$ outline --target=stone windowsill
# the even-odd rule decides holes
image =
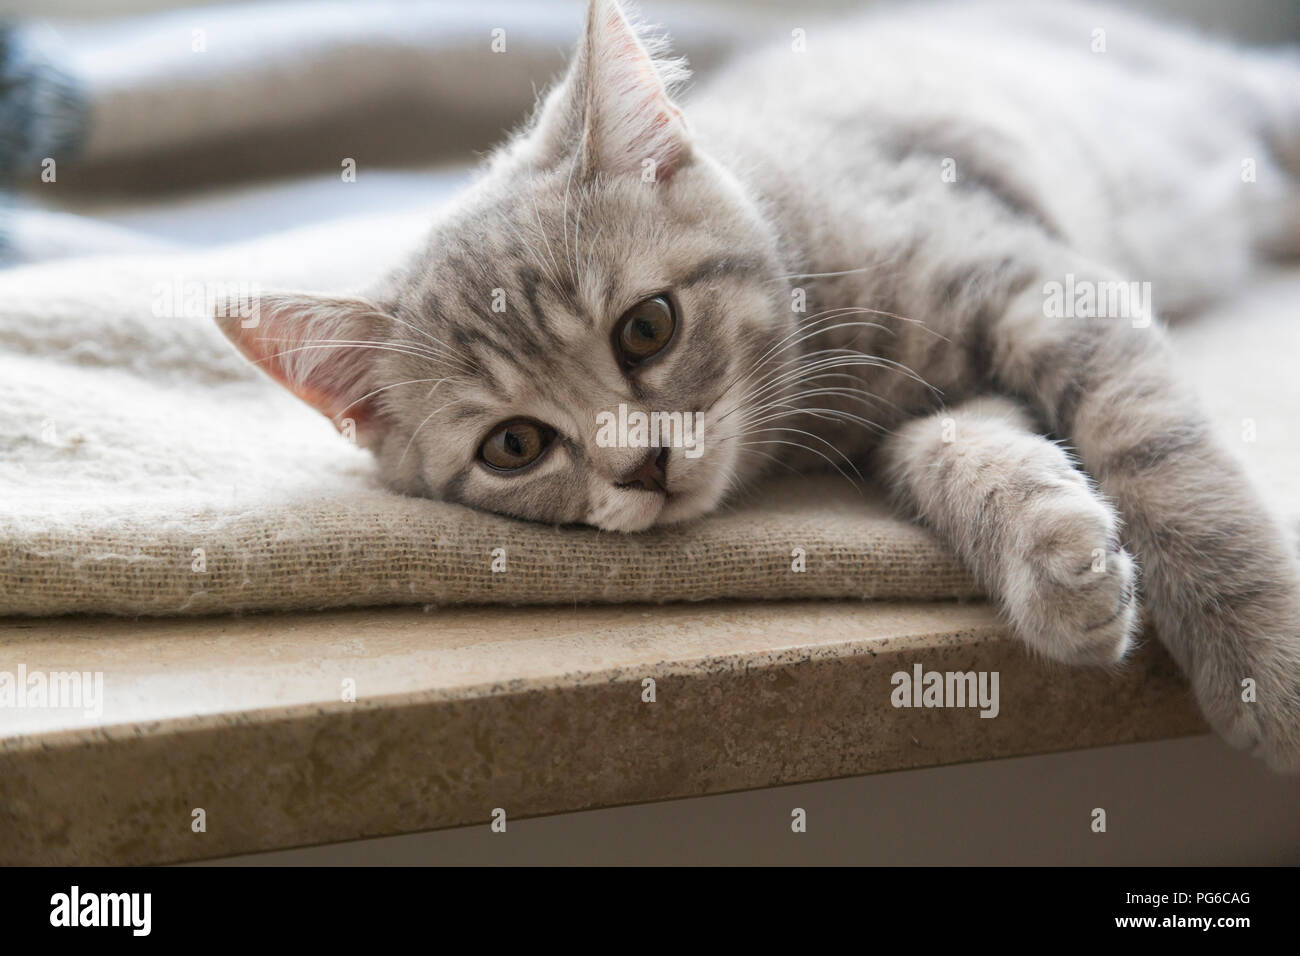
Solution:
[[[102,716],[33,708],[0,710],[0,863],[159,863],[480,823],[500,806],[513,818],[846,776],[1186,735],[1205,731],[1184,682],[1160,647],[1150,640],[1121,673],[1069,669],[1031,659],[982,604],[798,602],[557,609],[389,609],[178,620],[65,619],[0,621],[0,670],[104,672]],[[892,675],[919,664],[927,670],[999,672],[999,714],[986,720],[974,709],[901,709],[891,705]],[[191,830],[192,811],[206,811],[206,833]],[[644,678],[655,679],[655,702],[643,702]],[[342,700],[347,679],[355,681],[356,702]]]

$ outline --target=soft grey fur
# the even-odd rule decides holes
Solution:
[[[1048,318],[1044,290],[1053,281],[1150,281],[1161,313],[1179,313],[1244,280],[1261,252],[1295,252],[1300,239],[1300,65],[1281,56],[1236,51],[1098,8],[970,5],[888,11],[852,24],[806,24],[787,41],[736,62],[679,110],[669,93],[683,73],[608,0],[596,0],[570,71],[433,232],[426,250],[382,287],[355,299],[286,294],[264,301],[261,328],[225,327],[244,351],[372,448],[393,487],[529,519],[629,531],[698,517],[773,468],[857,470],[883,479],[901,505],[957,549],[1030,647],[1058,661],[1104,663],[1121,660],[1139,625],[1138,592],[1162,639],[1190,677],[1205,714],[1224,737],[1287,769],[1300,768],[1300,572],[1295,545],[1172,370],[1164,329],[1145,312],[1117,318]],[[596,446],[596,415],[618,407],[704,412],[703,456],[669,452],[666,492],[626,483],[646,451]],[[613,358],[611,327],[634,302],[663,291],[677,298],[680,328],[662,357],[629,376]],[[488,430],[515,415],[543,421],[559,433],[551,452],[521,474],[497,474],[475,459]],[[1255,181],[1242,181],[1243,160],[1255,163]]]

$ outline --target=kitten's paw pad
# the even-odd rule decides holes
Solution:
[[[1021,551],[1013,558],[1010,586],[1004,598],[1014,625],[1031,647],[1048,657],[1072,664],[1114,664],[1124,657],[1138,628],[1137,569],[1133,557],[1118,544],[1119,522],[1109,506],[1086,489],[1071,487],[1026,512]]]

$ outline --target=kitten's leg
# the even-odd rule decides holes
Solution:
[[[1141,562],[1144,611],[1190,679],[1206,717],[1232,744],[1255,749],[1277,769],[1300,769],[1300,566],[1291,532],[1264,504],[1237,459],[1215,436],[1194,395],[1179,378],[1163,329],[1143,315],[1135,318],[1047,318],[1044,313],[1043,283],[1085,270],[1077,265],[1027,285],[979,334],[994,377],[1002,388],[1030,399],[1058,434],[1069,437],[1083,464],[1125,520],[1125,540]],[[1088,278],[1114,279],[1094,272]]]
[[[1112,663],[1122,657],[1137,625],[1134,561],[1119,545],[1120,524],[1114,511],[1058,445],[1035,433],[1024,410],[1005,398],[976,399],[905,424],[888,437],[879,449],[888,483],[896,499],[951,546],[988,593],[996,597],[1016,631],[1031,648],[1051,658],[1072,663]]]

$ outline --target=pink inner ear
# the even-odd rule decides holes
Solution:
[[[371,431],[376,423],[378,412],[373,397],[365,397],[366,391],[359,391],[355,397],[351,399],[327,390],[317,389],[307,383],[295,388],[290,385],[290,390],[301,399],[315,408],[331,420],[340,432],[345,431],[347,419],[352,420],[358,436]]]
[[[277,382],[330,419],[340,432],[348,432],[347,419],[352,421],[358,444],[369,445],[380,431],[380,412],[368,382],[369,349],[330,344],[328,340],[362,340],[370,338],[369,324],[363,318],[374,311],[364,303],[351,300],[315,300],[309,296],[286,301],[271,296],[261,304],[259,325],[246,329],[238,318],[217,317],[220,327],[242,353]]]
[[[616,5],[609,4],[600,37],[593,38],[595,48],[588,50],[596,90],[593,115],[588,115],[588,122],[596,127],[596,142],[600,144],[599,167],[612,172],[638,172],[645,159],[654,160],[657,180],[666,181],[675,171],[687,146],[680,112],[668,96],[663,76],[657,64]]]

